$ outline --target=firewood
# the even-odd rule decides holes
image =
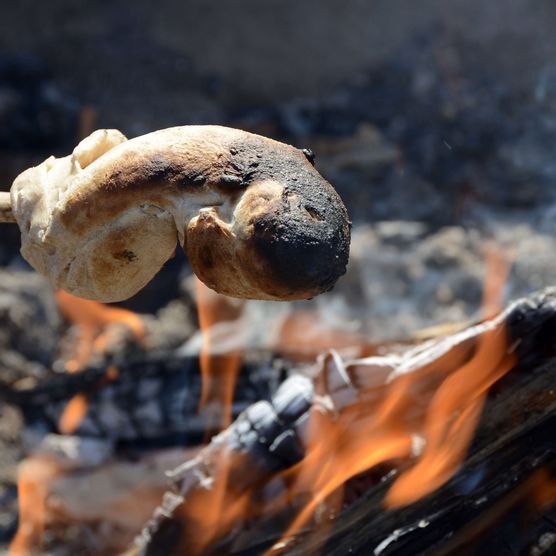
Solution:
[[[21,232],[23,257],[58,287],[82,297],[106,302],[126,300],[146,285],[173,254],[178,240],[185,251],[195,274],[210,288],[233,297],[275,300],[307,299],[330,289],[345,270],[348,258],[350,231],[346,209],[333,187],[314,169],[312,153],[237,129],[214,126],[186,126],[166,129],[129,140],[117,130],[98,130],[82,141],[68,157],[51,158],[19,175],[11,186],[11,205],[4,194],[0,200],[0,221],[17,221]]]
[[[461,469],[439,488],[406,507],[387,511],[383,506],[385,494],[399,477],[396,469],[343,511],[335,522],[325,528],[329,534],[324,550],[322,535],[313,535],[318,528],[307,524],[277,554],[312,554],[319,549],[326,555],[365,554],[385,554],[458,553],[483,533],[479,514],[494,523],[510,507],[527,498],[529,478],[532,472],[556,461],[553,438],[556,415],[556,400],[553,388],[556,351],[556,290],[547,290],[511,304],[501,315],[456,334],[414,348],[403,354],[344,363],[332,354],[320,361],[314,370],[314,379],[295,376],[285,382],[268,402],[260,402],[244,411],[230,427],[218,436],[192,460],[186,462],[170,474],[173,484],[153,518],[139,537],[132,553],[152,556],[159,554],[234,554],[243,556],[261,554],[281,538],[284,513],[295,515],[295,500],[280,513],[265,513],[254,522],[239,514],[228,518],[220,537],[206,540],[200,532],[199,516],[189,510],[196,505],[207,510],[223,485],[226,489],[224,503],[240,499],[246,493],[256,493],[261,500],[266,496],[277,496],[282,471],[303,460],[307,449],[307,419],[309,414],[332,415],[337,419],[353,418],[354,410],[364,418],[366,404],[371,404],[382,386],[399,377],[436,369],[448,376],[477,354],[482,340],[489,334],[505,333],[504,353],[510,356],[514,367],[492,387],[468,456]],[[504,496],[513,493],[514,498],[507,501]]]

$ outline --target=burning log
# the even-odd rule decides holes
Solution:
[[[296,375],[285,381],[271,399],[253,405],[195,457],[170,473],[173,485],[149,524],[145,527],[133,551],[137,554],[263,554],[273,546],[275,553],[313,554],[326,544],[326,555],[363,554],[412,554],[434,549],[447,554],[463,549],[485,531],[476,514],[492,524],[508,510],[534,493],[546,505],[551,502],[550,495],[539,496],[543,478],[530,473],[555,462],[553,436],[556,407],[553,387],[553,371],[556,352],[556,290],[548,290],[514,303],[500,315],[454,335],[419,346],[403,354],[344,362],[333,353],[323,358],[312,372],[312,379]],[[366,493],[340,514],[342,499],[338,492],[349,480],[366,475]],[[330,516],[341,514],[334,524]]]
[[[177,238],[186,252],[194,272],[210,288],[233,297],[278,300],[310,298],[331,288],[346,269],[350,234],[346,209],[333,187],[314,169],[312,153],[236,129],[213,126],[193,126],[164,129],[129,141],[118,130],[98,130],[82,141],[67,158],[51,158],[21,174],[11,187],[11,207],[4,195],[0,200],[0,221],[17,221],[22,234],[22,255],[57,286],[82,297],[106,302],[127,299],[144,287],[175,252]]]

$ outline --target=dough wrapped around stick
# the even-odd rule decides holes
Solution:
[[[98,130],[82,141],[67,158],[51,158],[19,175],[11,187],[11,211],[21,230],[23,257],[56,286],[82,297],[107,302],[126,300],[144,287],[174,254],[177,242],[182,246],[196,275],[210,288],[232,297],[277,300],[307,299],[330,289],[345,271],[349,252],[350,227],[345,207],[335,190],[314,168],[311,153],[248,132],[217,126],[185,126],[165,129],[129,140],[117,130]]]

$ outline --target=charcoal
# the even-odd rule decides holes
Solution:
[[[231,428],[231,447],[256,453],[258,462],[270,470],[275,470],[290,466],[302,459],[304,455],[304,449],[296,429],[297,421],[313,409],[315,402],[312,381],[304,376],[295,374],[282,383],[269,402],[265,401],[256,403],[245,410]]]
[[[257,437],[263,440],[270,438],[275,438],[278,434],[281,428],[281,424],[275,411],[271,403],[264,400],[253,405],[246,409],[244,422],[238,424],[239,433],[243,434],[253,429],[257,433]]]
[[[6,542],[10,540],[15,532],[17,527],[17,519],[15,509],[17,505],[17,495],[16,488],[10,485],[7,485],[0,483],[0,542]]]
[[[556,288],[549,288],[543,291],[515,303],[507,311],[507,320],[509,334],[519,343],[516,349],[518,354],[519,368],[529,368],[544,360],[556,355],[556,347],[553,334],[556,329]]]
[[[28,426],[48,432],[59,432],[58,423],[70,399],[77,394],[85,394],[88,404],[88,412],[74,433],[84,437],[109,439],[114,442],[133,443],[144,446],[177,445],[188,444],[202,438],[208,426],[206,420],[196,412],[201,390],[201,381],[198,358],[178,357],[163,351],[146,356],[137,356],[135,361],[113,361],[119,372],[116,379],[107,382],[105,375],[110,362],[106,362],[99,366],[92,366],[76,374],[62,374],[41,382],[37,386],[25,390],[5,392],[5,400],[21,408]],[[257,359],[256,364],[247,363],[238,378],[237,395],[232,409],[235,417],[251,403],[269,397],[281,377],[281,370],[270,362]]]
[[[272,403],[279,417],[284,423],[291,424],[302,415],[310,409],[314,396],[313,386],[311,381],[307,378],[300,375],[295,375],[282,384],[276,393],[272,396]]]
[[[293,430],[287,430],[278,435],[269,447],[269,453],[278,457],[289,467],[302,460],[304,456],[304,450],[296,434]]]
[[[187,497],[206,488],[205,479],[209,479],[221,462],[231,456],[231,466],[228,471],[230,487],[239,493],[270,476],[277,471],[288,467],[301,460],[304,454],[302,443],[296,434],[295,421],[319,403],[312,398],[312,382],[305,377],[294,375],[283,383],[270,402],[259,402],[246,409],[227,430],[215,437],[199,457],[173,470],[170,475],[174,489],[164,497],[161,507],[156,510],[152,520],[142,532],[139,542],[142,546],[141,553],[147,555],[161,554],[171,550],[182,554],[187,545],[184,534],[185,529],[190,530],[191,524],[186,525],[174,519],[174,512],[179,510]]]

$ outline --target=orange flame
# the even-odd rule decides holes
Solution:
[[[58,427],[62,434],[71,434],[76,431],[88,412],[88,400],[86,394],[79,393],[70,399],[65,408],[59,420]]]
[[[125,309],[101,304],[97,302],[76,297],[62,290],[57,290],[54,294],[61,313],[71,322],[76,325],[79,331],[79,337],[76,348],[74,358],[66,362],[66,371],[71,372],[77,372],[88,362],[95,353],[100,353],[106,349],[110,341],[110,336],[105,329],[112,324],[121,324],[128,327],[137,342],[143,342],[145,334],[144,324],[138,315]]]
[[[187,554],[198,554],[227,532],[231,532],[237,520],[255,516],[305,501],[280,541],[267,552],[267,556],[287,545],[289,539],[323,507],[333,513],[340,508],[342,488],[346,481],[380,464],[404,469],[393,482],[384,500],[387,508],[401,507],[429,494],[447,482],[457,470],[464,458],[474,435],[490,387],[512,368],[515,362],[504,328],[486,326],[474,349],[452,349],[439,360],[422,365],[412,373],[396,372],[386,381],[362,393],[360,401],[336,412],[313,411],[308,427],[305,457],[301,462],[274,478],[287,486],[286,491],[270,503],[260,504],[255,489],[243,493],[231,480],[242,463],[233,458],[224,458],[216,463],[217,470],[207,480],[207,488],[194,492],[181,509],[197,526],[188,540]],[[241,361],[239,349],[216,358],[210,330],[219,322],[237,317],[238,308],[197,281],[200,327],[204,335],[200,362],[203,384],[200,408],[218,405],[222,408],[223,426],[230,421],[233,392]],[[63,313],[77,323],[89,343],[75,359],[78,371],[83,353],[93,354],[95,348],[105,345],[101,330],[110,322],[123,322],[136,332],[137,321],[127,315],[123,317],[120,310],[73,298],[60,291],[57,295]],[[491,247],[487,254],[487,273],[482,309],[490,316],[501,306],[500,299],[507,269],[499,252]],[[45,521],[31,516],[23,520],[13,545],[14,550],[21,550],[37,539],[38,525]],[[86,400],[72,399],[68,405],[73,407],[61,420],[69,431],[86,411]],[[317,381],[317,391],[325,398],[328,386]],[[365,364],[354,362],[355,371],[366,373]],[[33,505],[23,497],[22,510]],[[21,496],[25,495],[26,481],[21,481]],[[318,533],[323,541],[326,528],[321,527]],[[331,365],[343,365],[332,357]]]
[[[46,519],[46,509],[49,487],[52,482],[59,474],[61,470],[56,461],[45,456],[30,456],[20,464],[18,473],[19,523],[18,529],[9,547],[9,556],[27,556],[32,553],[32,548],[41,545]]]
[[[381,463],[412,456],[416,441],[425,447],[417,461],[394,481],[384,500],[386,507],[393,508],[407,505],[429,494],[444,484],[454,475],[464,458],[472,440],[490,387],[516,364],[514,355],[508,353],[508,344],[505,329],[487,328],[479,339],[476,352],[466,364],[458,360],[458,353],[452,353],[449,358],[451,367],[428,365],[411,374],[402,374],[386,385],[384,393],[375,407],[367,406],[366,417],[352,421],[346,415],[334,423],[317,419],[306,456],[297,468],[286,472],[294,477],[292,491],[310,493],[310,500],[294,520],[278,544],[268,551],[268,555],[287,544],[287,540],[314,515],[318,507],[351,478]],[[482,309],[490,316],[500,309],[503,286],[506,280],[508,266],[501,254],[493,245],[488,245],[486,253],[487,268]],[[423,389],[429,382],[429,396]]]
[[[276,344],[274,348],[283,355],[294,361],[311,361],[321,353],[333,349],[340,353],[348,353],[352,357],[364,357],[376,354],[376,347],[369,343],[367,339],[360,333],[330,326],[319,312],[306,309],[296,309],[287,315],[281,325]]]
[[[202,346],[199,361],[202,379],[202,388],[199,409],[209,408],[214,418],[220,416],[219,427],[224,428],[230,424],[232,419],[232,405],[236,379],[241,366],[242,354],[240,350],[236,350],[220,355],[213,355],[213,340],[211,335],[212,327],[219,322],[237,319],[242,307],[230,299],[211,290],[200,281],[195,279],[198,310],[199,325],[202,335]]]
[[[532,501],[535,507],[536,508],[542,510],[548,509],[556,503],[556,479],[551,475],[547,469],[540,469],[531,477],[530,481],[532,485]]]
[[[99,353],[105,350],[110,342],[110,336],[105,329],[108,325],[118,323],[124,325],[130,330],[137,342],[143,342],[145,334],[144,326],[139,316],[133,312],[120,308],[107,306],[97,302],[76,297],[62,290],[56,290],[55,297],[60,310],[64,316],[78,328],[78,339],[74,357],[66,362],[65,367],[69,373],[79,372],[95,353]],[[88,411],[88,397],[81,393],[74,396],[67,404],[61,416],[58,424],[60,432],[67,435],[76,431]],[[107,371],[106,379],[113,380],[117,374],[117,369],[110,367]]]
[[[404,469],[394,481],[384,499],[385,507],[392,508],[407,505],[429,494],[447,482],[459,468],[471,444],[490,387],[515,365],[515,357],[510,348],[505,327],[499,322],[485,325],[477,341],[451,348],[439,359],[415,365],[409,373],[401,368],[390,374],[385,381],[361,392],[358,401],[334,412],[315,409],[312,413],[305,438],[305,456],[301,462],[273,478],[288,487],[270,503],[256,503],[258,496],[254,489],[234,494],[235,486],[227,483],[231,468],[238,465],[238,461],[221,462],[212,487],[197,493],[188,501],[183,511],[195,522],[203,525],[203,535],[195,535],[195,548],[189,552],[196,555],[231,530],[237,521],[294,505],[298,507],[301,500],[305,501],[282,537],[264,556],[270,556],[285,547],[296,532],[322,510],[335,514],[342,501],[342,488],[348,480],[381,464],[387,464],[396,469]],[[508,269],[499,251],[491,246],[487,251],[487,272],[482,309],[490,316],[501,307],[501,296]],[[361,378],[373,371],[364,360],[352,362],[349,370]],[[328,385],[322,376],[316,383],[317,393],[326,399]],[[342,366],[342,360],[330,355],[323,365]],[[326,530],[321,524],[318,541],[324,541]]]
[[[78,429],[88,410],[88,398],[86,394],[78,393],[69,400],[59,420],[58,427],[59,431],[63,434],[72,434]],[[117,379],[119,375],[118,369],[114,366],[108,367],[104,376],[94,388],[99,388],[109,382]]]
[[[181,553],[193,556],[197,556],[221,534],[233,530],[234,523],[239,519],[248,515],[251,493],[236,493],[230,481],[234,466],[238,464],[231,458],[224,455],[215,465],[213,476],[214,480],[206,490],[198,491],[188,498],[187,504],[184,511],[188,519],[194,517],[195,529],[194,534],[187,537],[187,546],[176,547],[176,553]]]

